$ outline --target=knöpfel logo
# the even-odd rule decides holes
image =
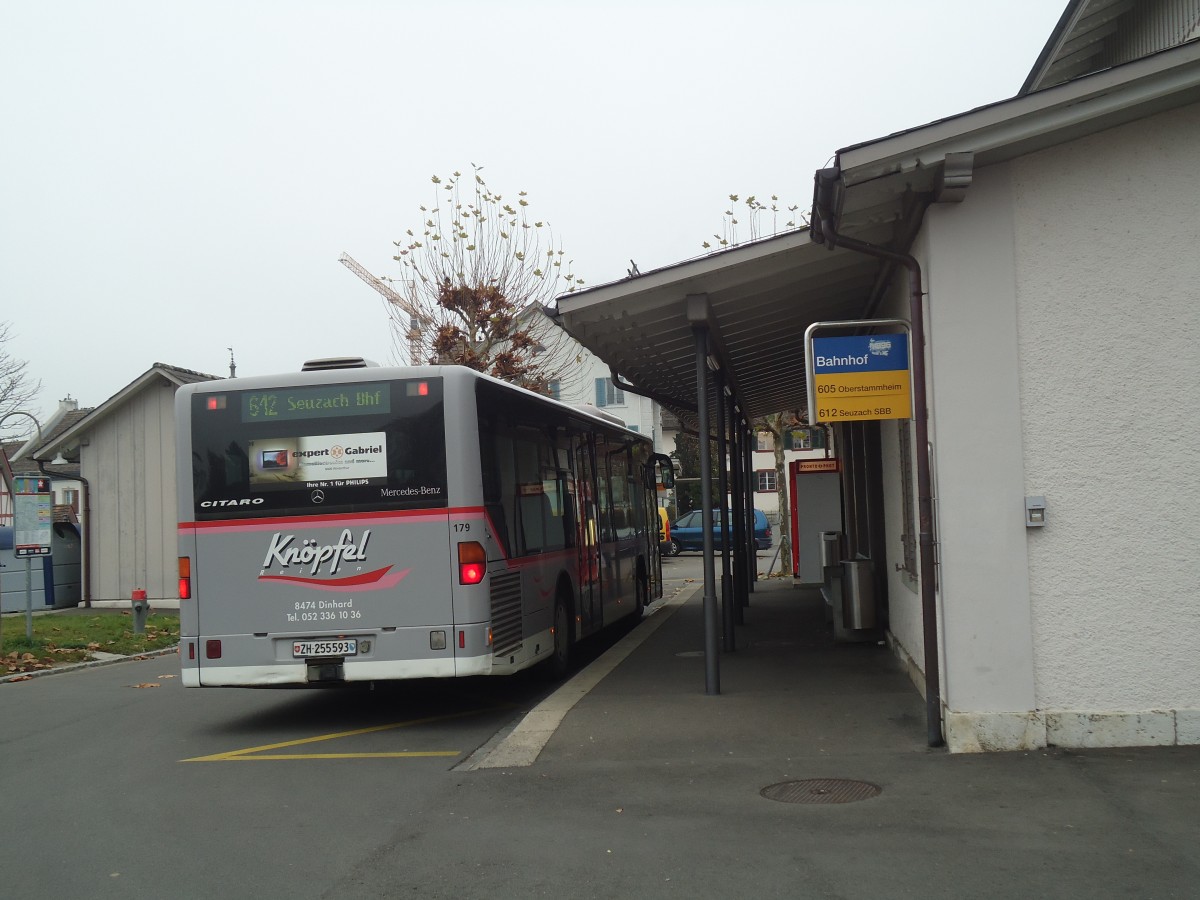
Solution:
[[[366,559],[366,547],[371,533],[369,529],[364,530],[356,546],[351,529],[344,529],[337,544],[319,544],[315,539],[305,539],[297,546],[293,546],[295,535],[275,533],[262,566],[264,571],[277,563],[282,570],[294,565],[299,567],[310,566],[310,574],[317,574],[321,566],[328,562],[330,574],[335,574],[343,561],[361,561]]]
[[[393,573],[391,565],[365,573],[359,566],[356,574],[333,578],[345,562],[366,562],[368,541],[371,533],[369,529],[364,530],[357,541],[350,529],[344,529],[336,543],[323,543],[311,538],[298,541],[294,534],[275,533],[272,537],[258,577],[259,581],[282,582],[315,589],[341,591],[355,590],[366,591],[393,587],[409,573],[409,568]],[[284,574],[294,568],[300,570],[302,574]],[[278,566],[279,574],[270,573],[273,566]],[[320,571],[328,564],[326,572]]]

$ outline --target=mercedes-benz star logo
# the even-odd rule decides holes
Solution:
[[[314,490],[311,495],[312,502],[318,504],[323,503],[325,496],[323,490]]]

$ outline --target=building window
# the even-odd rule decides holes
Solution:
[[[763,452],[772,452],[774,449],[774,437],[772,433],[764,431],[759,431],[757,435],[756,451]]]
[[[777,492],[777,472],[773,469],[756,470],[756,492]]]
[[[554,399],[561,400],[561,385],[559,380],[551,380],[548,384],[549,395]]]
[[[596,398],[596,407],[604,407],[625,404],[625,396],[623,391],[615,386],[610,378],[596,378],[595,382]]]
[[[789,429],[785,433],[785,449],[798,451],[805,450],[824,449],[826,445],[825,434],[825,428],[803,426]]]

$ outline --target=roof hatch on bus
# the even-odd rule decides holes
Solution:
[[[309,360],[304,363],[301,371],[307,372],[312,371],[320,371],[342,369],[349,369],[379,367],[379,363],[360,357],[333,357]]]

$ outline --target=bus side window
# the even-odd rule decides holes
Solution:
[[[609,462],[610,486],[610,494],[612,505],[614,538],[629,538],[633,533],[635,523],[633,514],[630,481],[631,475],[629,461],[628,448],[623,445],[610,446]]]
[[[554,473],[553,488],[556,500],[551,511],[552,518],[548,530],[548,549],[563,549],[574,545],[573,514],[570,507],[570,495],[568,485],[568,475],[564,472],[559,471]]]
[[[520,426],[514,429],[513,444],[515,487],[514,493],[519,516],[518,533],[522,539],[514,554],[523,556],[543,550],[545,525],[542,505],[544,497],[541,480],[540,455],[541,433],[534,429]]]
[[[515,468],[511,435],[506,428],[493,420],[480,417],[482,478],[485,507],[492,525],[497,532],[496,536],[509,555],[515,553],[511,538],[515,533]]]
[[[611,446],[602,443],[602,439],[598,438],[597,443],[598,471],[596,475],[596,483],[598,495],[596,501],[600,540],[602,542],[612,542],[615,538],[612,515],[610,482],[611,474]]]
[[[519,499],[521,530],[523,536],[522,547],[525,553],[540,553],[546,546],[546,526],[549,510],[549,500],[543,492],[529,493],[524,492],[539,487],[535,485],[522,485],[523,493]]]

